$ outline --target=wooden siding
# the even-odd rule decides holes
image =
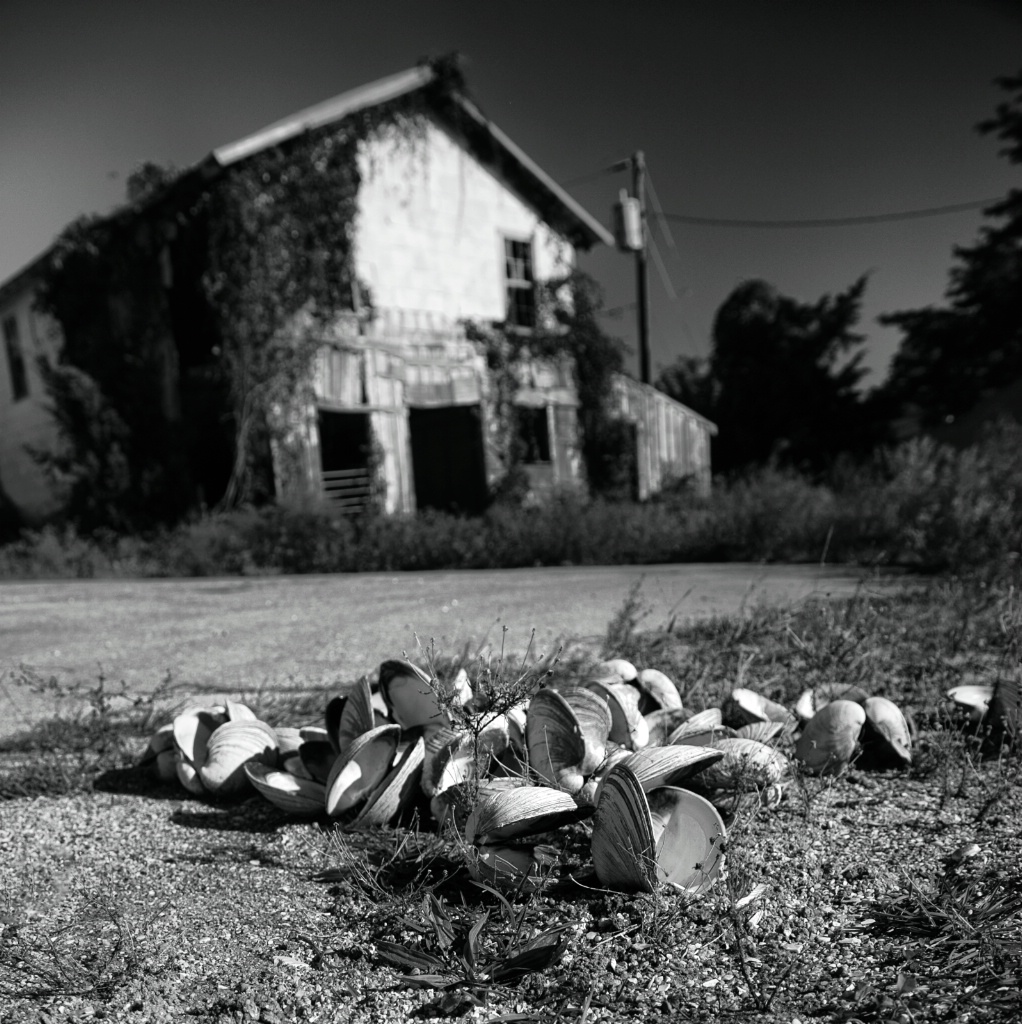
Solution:
[[[702,493],[708,492],[711,480],[710,438],[718,432],[716,426],[692,410],[652,387],[618,374],[614,383],[617,408],[622,417],[636,426],[637,444],[638,498],[644,500],[659,492],[666,485],[677,480],[689,480]]]

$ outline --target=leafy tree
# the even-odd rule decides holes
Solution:
[[[882,391],[882,398],[896,411],[916,411],[923,425],[932,425],[971,408],[986,389],[1006,384],[1022,376],[1022,188],[1012,188],[1005,198],[983,211],[990,222],[981,229],[979,239],[970,246],[956,247],[944,306],[891,313],[880,318],[883,323],[896,325],[904,334]],[[997,137],[1002,143],[1000,153],[1013,163],[1022,166],[1022,72],[996,81],[1010,95],[996,107],[995,115],[977,125],[979,132]]]
[[[807,304],[783,295],[763,280],[745,281],[725,300],[714,319],[712,352],[708,363],[686,358],[664,371],[659,380],[660,388],[715,421],[720,431],[714,446],[714,468],[726,472],[773,459],[812,472],[821,472],[838,453],[870,446],[872,437],[857,386],[865,371],[861,366],[863,336],[855,332],[866,282],[865,276],[841,293]]]

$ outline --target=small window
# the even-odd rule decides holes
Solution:
[[[13,400],[18,401],[27,397],[28,393],[27,367],[20,340],[17,321],[13,315],[4,319],[3,324],[3,333]]]
[[[516,410],[517,416],[517,430],[523,464],[550,463],[550,440],[546,407],[518,406]]]
[[[521,241],[505,238],[505,266],[507,297],[507,324],[517,327],[531,329],[536,326],[536,300],[531,241]]]

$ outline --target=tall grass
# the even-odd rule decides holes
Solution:
[[[274,506],[205,517],[152,537],[81,536],[68,526],[29,531],[0,551],[0,576],[11,578],[228,575],[516,567],[540,565],[641,564],[706,561],[787,561],[909,566],[936,571],[965,571],[1017,559],[1022,541],[1022,427],[1003,425],[977,446],[958,451],[922,437],[880,453],[865,465],[838,465],[824,482],[813,482],[792,471],[767,466],[730,481],[718,481],[708,498],[682,488],[643,505],[590,500],[574,490],[556,494],[543,505],[525,508],[497,502],[482,517],[470,518],[429,511],[420,514],[345,518],[326,506]]]

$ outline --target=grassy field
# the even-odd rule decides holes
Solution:
[[[1022,1016],[1022,809],[1018,752],[965,730],[944,695],[950,685],[1016,678],[1022,640],[1022,605],[1017,580],[945,580],[906,592],[814,601],[643,629],[641,592],[623,602],[600,644],[566,648],[555,671],[569,674],[597,656],[619,655],[672,676],[690,710],[720,705],[738,684],[790,705],[805,688],[845,682],[896,701],[915,726],[914,761],[908,770],[872,772],[854,766],[836,778],[794,774],[778,802],[755,790],[716,799],[729,829],[725,872],[711,892],[696,900],[668,889],[636,897],[604,891],[592,873],[586,821],[550,835],[557,865],[544,892],[500,898],[468,880],[458,837],[417,826],[358,834],[325,821],[293,822],[257,797],[231,804],[199,801],[131,766],[168,710],[158,693],[120,701],[93,687],[81,690],[85,710],[22,735],[0,757],[0,1003],[3,1021],[285,1021],[360,1022],[448,1019],[569,1022],[656,1021],[1011,1022]],[[271,724],[319,721],[326,694],[245,694]],[[17,685],[46,687],[44,678],[21,678]]]

